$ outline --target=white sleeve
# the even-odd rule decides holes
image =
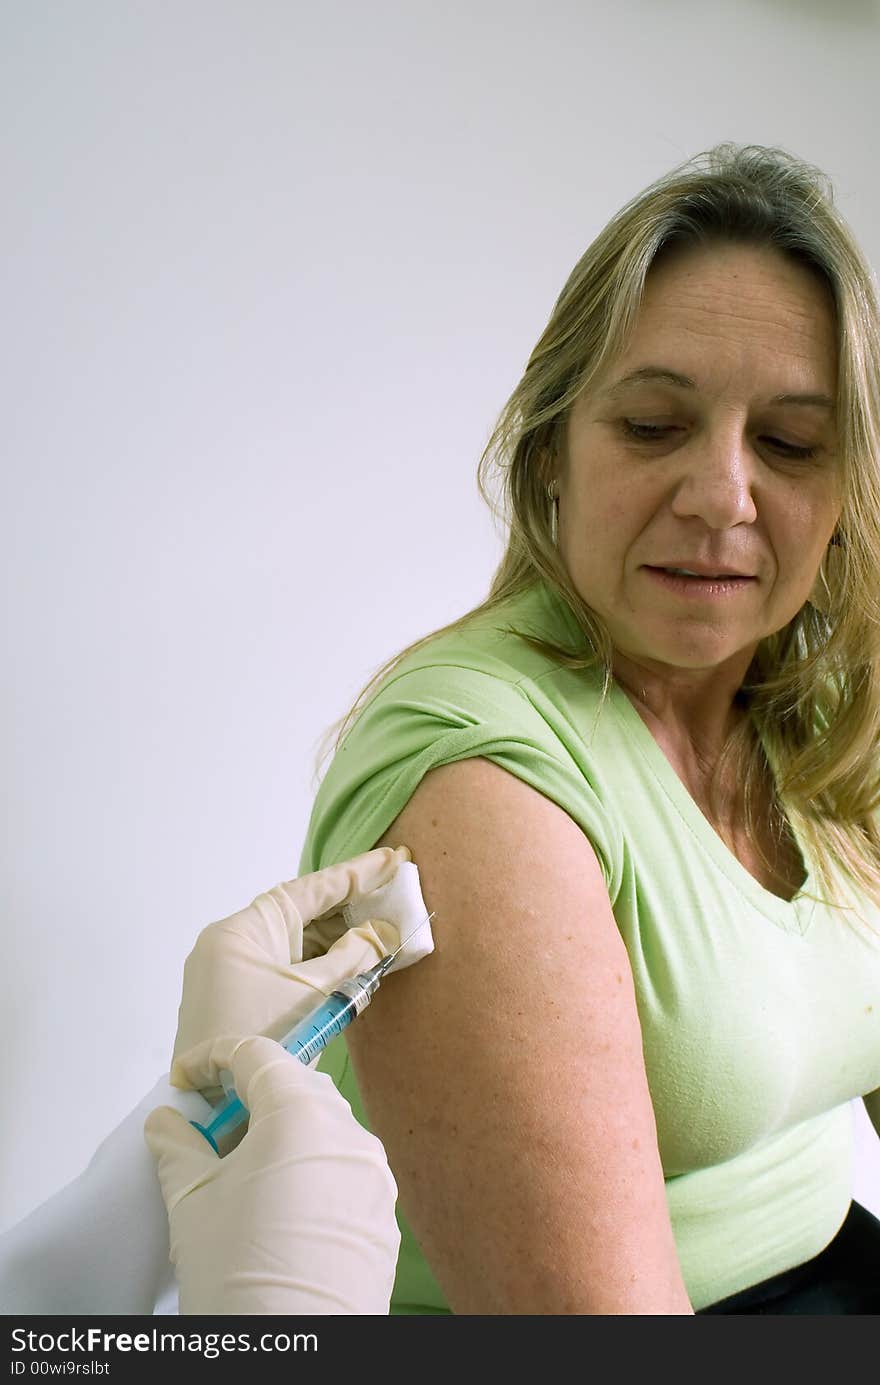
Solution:
[[[168,1221],[154,1163],[143,1137],[143,1123],[148,1113],[159,1105],[170,1105],[189,1119],[204,1120],[211,1108],[200,1094],[171,1088],[166,1074],[98,1147],[84,1172],[0,1236],[0,1315],[149,1315],[155,1311],[174,1312],[176,1285],[170,1260]]]

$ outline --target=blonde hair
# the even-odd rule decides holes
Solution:
[[[509,531],[507,547],[485,601],[456,620],[410,645],[378,669],[347,714],[328,730],[319,755],[318,770],[337,727],[336,749],[378,683],[407,656],[442,634],[454,631],[543,580],[567,604],[583,634],[583,647],[574,650],[520,631],[527,642],[569,668],[601,668],[605,698],[611,682],[613,649],[607,629],[575,589],[551,537],[547,488],[555,456],[563,454],[568,414],[574,401],[625,348],[636,321],[647,274],[660,253],[679,246],[732,242],[774,247],[818,275],[831,292],[836,312],[838,349],[837,399],[841,511],[838,529],[822,563],[814,595],[783,629],[760,642],[738,697],[748,715],[726,741],[714,778],[732,765],[745,789],[746,830],[759,847],[755,813],[769,765],[775,800],[771,807],[771,829],[782,837],[786,814],[811,854],[825,902],[851,907],[831,866],[880,905],[880,835],[875,817],[880,798],[880,330],[876,280],[848,226],[833,205],[833,187],[821,171],[780,149],[722,144],[687,161],[634,197],[613,217],[574,267],[481,456],[477,481],[482,496]]]

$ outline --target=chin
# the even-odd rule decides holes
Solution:
[[[757,643],[757,637],[746,646],[715,640],[672,641],[643,646],[643,656],[655,662],[686,670],[701,671],[720,667],[739,657],[744,657],[747,648],[750,657]]]

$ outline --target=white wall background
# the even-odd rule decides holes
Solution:
[[[475,487],[476,461],[574,262],[614,210],[662,171],[722,139],[782,145],[825,168],[871,260],[879,264],[880,4],[859,0],[446,0],[324,0],[318,5],[272,0],[4,0],[0,8],[0,231],[3,547],[7,595],[3,649],[3,1125],[1,1224],[10,1224],[78,1172],[100,1139],[168,1067],[183,960],[197,931],[295,872],[312,797],[315,743],[384,658],[482,599],[501,548]],[[880,1147],[862,1120],[857,1193],[880,1212]]]

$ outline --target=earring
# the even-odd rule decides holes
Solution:
[[[547,494],[550,505],[550,531],[551,541],[554,547],[558,547],[558,483],[555,477],[547,486]]]

